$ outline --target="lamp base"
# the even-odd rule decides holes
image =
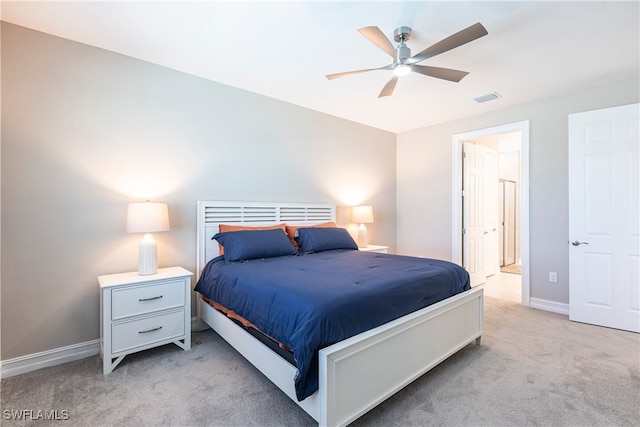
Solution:
[[[139,249],[138,266],[138,271],[139,275],[152,275],[157,273],[157,246],[155,241],[150,233],[146,233],[140,243]]]
[[[360,224],[359,229],[358,227],[357,243],[358,247],[362,248],[367,247],[368,247],[368,243],[367,230],[364,224]]]

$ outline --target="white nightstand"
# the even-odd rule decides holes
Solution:
[[[360,247],[359,250],[363,251],[374,252],[383,253],[387,253],[388,251],[388,246],[373,245],[369,245],[366,247]]]
[[[172,342],[185,350],[189,350],[191,346],[191,272],[181,267],[159,268],[157,274],[142,276],[135,272],[99,276],[100,291],[101,331],[103,373],[108,374],[129,354]]]

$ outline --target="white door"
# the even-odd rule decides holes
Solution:
[[[498,257],[498,220],[499,222],[498,208],[499,204],[498,199],[498,155],[497,151],[485,146],[479,146],[482,152],[483,160],[485,183],[485,196],[483,201],[485,213],[485,228],[484,232],[485,236],[485,271],[486,277],[496,274],[499,264]]]
[[[640,104],[623,106],[569,115],[569,182],[570,320],[631,331],[640,332],[640,162],[639,157],[640,135]]]
[[[467,141],[465,141],[463,147],[463,265],[470,274],[471,286],[476,286],[484,282],[489,274],[495,274],[495,267],[497,260],[497,152],[487,147]]]
[[[481,167],[482,157],[478,155],[477,144],[465,141],[463,150],[463,265],[469,273],[472,286],[476,286],[484,282],[486,278],[484,254],[485,245],[484,238],[484,210],[482,204],[485,181],[483,168]]]

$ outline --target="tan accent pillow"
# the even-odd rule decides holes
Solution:
[[[325,223],[305,225],[300,225],[294,226],[286,225],[286,232],[290,240],[294,246],[296,250],[300,250],[298,244],[295,238],[298,228],[309,228],[313,227],[326,228],[333,228],[337,227],[336,222],[325,222]]]
[[[285,223],[276,224],[265,226],[255,226],[239,225],[223,224],[219,224],[219,232],[228,232],[245,231],[268,230],[277,229],[281,229],[286,233]],[[222,245],[218,244],[219,248],[219,255],[224,255],[224,250]]]

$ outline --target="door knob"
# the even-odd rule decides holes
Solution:
[[[583,245],[584,244],[588,245],[590,243],[586,242],[581,242],[576,240],[576,241],[571,242],[572,245],[575,246]]]

